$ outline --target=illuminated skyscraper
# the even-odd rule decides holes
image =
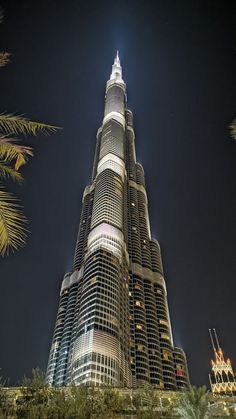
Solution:
[[[106,88],[104,116],[102,126],[98,129],[96,147],[91,184],[85,188],[78,237],[76,246],[73,270],[64,277],[61,288],[59,307],[49,359],[47,374],[48,384],[58,386],[84,383],[97,385],[108,384],[116,386],[136,386],[147,382],[164,389],[175,390],[189,383],[186,361],[183,351],[174,349],[167,300],[167,296],[159,243],[151,237],[148,210],[148,205],[143,166],[136,161],[135,148],[135,138],[132,112],[127,108],[126,85],[123,80],[118,52]]]

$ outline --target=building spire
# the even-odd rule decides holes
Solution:
[[[110,80],[114,80],[112,81],[119,83],[124,83],[124,81],[122,79],[122,68],[120,62],[119,53],[118,49],[116,55],[114,59],[114,64],[112,66],[112,72],[110,78]]]
[[[114,60],[114,64],[117,64],[115,65],[120,66],[119,52],[117,49],[117,53],[116,56]]]

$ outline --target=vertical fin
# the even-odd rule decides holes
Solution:
[[[210,328],[209,331],[211,341],[212,345],[212,346],[214,350],[215,352],[216,350],[215,345],[213,339],[212,332]],[[213,330],[215,330],[214,328]]]
[[[218,349],[220,349],[220,347],[217,335],[215,327],[213,330],[215,335],[215,339],[217,344]]]

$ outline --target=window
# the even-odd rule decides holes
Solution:
[[[90,284],[93,284],[97,282],[97,278],[95,275],[94,277],[90,279]]]
[[[143,308],[144,308],[144,303],[140,302],[142,301],[136,300],[135,303],[135,305],[140,307]]]
[[[162,333],[161,336],[161,338],[166,340],[170,340],[170,338],[168,334],[166,333]]]
[[[170,354],[168,350],[163,350],[163,357],[165,360],[169,360]]]
[[[160,319],[159,322],[161,324],[168,326],[168,322],[166,320],[162,319]]]

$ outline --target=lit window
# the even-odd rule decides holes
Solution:
[[[52,347],[57,348],[59,346],[59,342],[57,340],[52,346]]]
[[[176,373],[178,376],[184,376],[185,375],[183,370],[177,370]]]
[[[162,319],[160,319],[159,322],[161,324],[168,326],[168,322],[166,320]]]
[[[161,336],[161,338],[166,340],[170,340],[170,338],[168,334],[166,333],[162,333]]]
[[[136,327],[137,329],[142,330],[143,328],[144,327],[140,324],[137,324]]]
[[[135,203],[133,202],[132,201],[131,206],[135,207]]]
[[[165,350],[163,350],[163,358],[166,360],[168,360],[170,356],[170,355],[169,351]]]
[[[135,300],[135,305],[140,307],[143,308],[144,308],[144,303],[138,300],[136,302]]]
[[[96,283],[97,279],[96,275],[95,277],[91,278],[90,280],[90,284],[92,284]]]

